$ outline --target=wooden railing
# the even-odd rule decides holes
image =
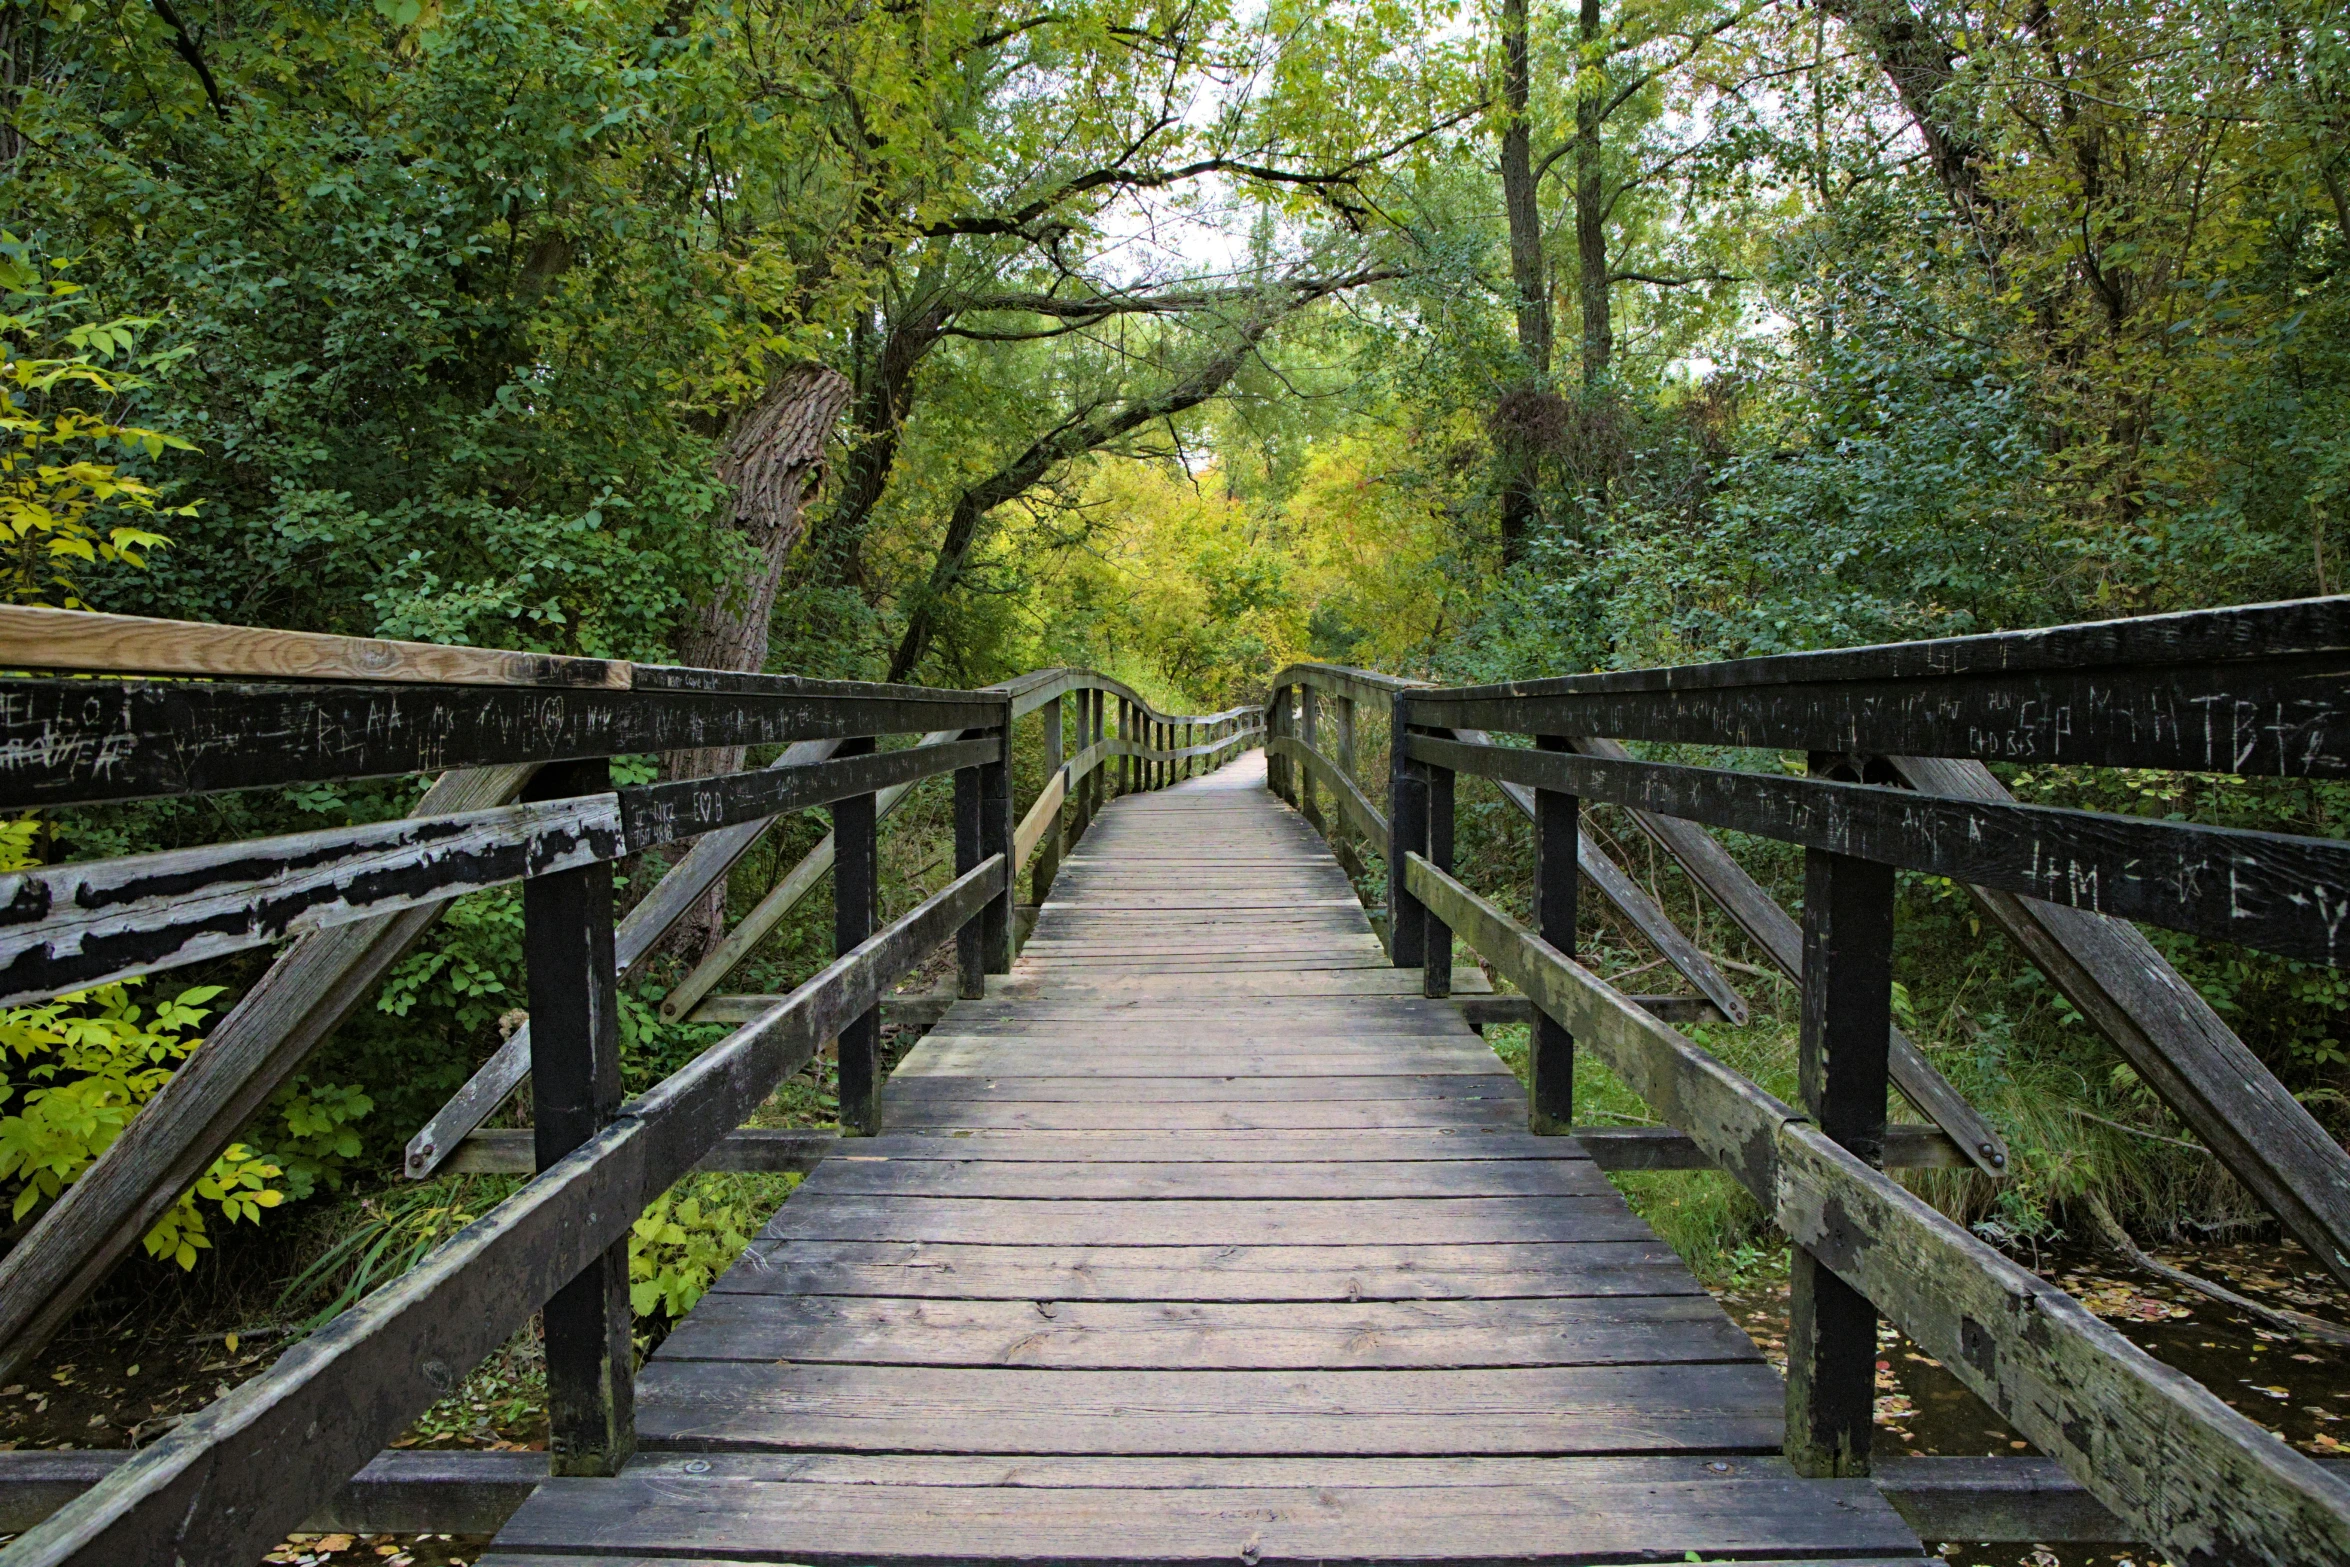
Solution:
[[[1753,1196],[1793,1243],[1786,1454],[1807,1475],[1869,1473],[1878,1315],[1891,1319],[2111,1510],[2130,1534],[2181,1563],[2350,1561],[2350,1488],[1886,1177],[1888,1086],[1895,1084],[1948,1131],[1934,1087],[1902,1077],[1890,1011],[1895,872],[1915,870],[1964,883],[2220,1156],[2337,1276],[2350,1274],[2350,1159],[2228,1031],[2178,999],[2193,994],[2125,922],[2131,919],[2340,967],[2350,898],[2350,843],[2016,804],[1981,765],[1992,760],[2328,779],[2350,774],[2350,599],[2331,599],[1865,649],[1449,690],[1309,665],[1284,672],[1267,715],[1275,784],[1316,816],[1308,780],[1330,787],[1342,822],[1386,857],[1392,959],[1445,994],[1457,936],[1532,1002],[1531,1094],[1537,1131],[1571,1122],[1575,1047],[1594,1055]],[[1665,846],[1801,986],[1801,1108],[1782,1103],[1575,962],[1582,801],[1620,806]],[[1523,926],[1454,875],[1454,789],[1463,773],[1525,794],[1539,856],[1533,928]],[[1384,820],[1354,780],[1351,714],[1332,757],[1288,693],[1294,687],[1355,701],[1385,695],[1391,740]],[[1807,856],[1800,928],[1748,882],[1728,881],[1706,826],[1800,844]],[[1634,758],[1621,742],[1808,751],[1811,776],[1796,778]]]
[[[18,1369],[452,897],[493,886],[522,885],[530,1028],[511,1043],[512,1077],[532,1076],[531,1181],[478,1222],[107,1476],[9,1547],[7,1563],[253,1562],[341,1489],[395,1435],[543,1308],[553,1473],[611,1474],[634,1448],[626,1236],[645,1204],[730,1142],[751,1110],[837,1038],[844,1127],[875,1130],[882,1092],[877,1024],[884,994],[950,937],[957,943],[959,994],[975,996],[1013,961],[1016,875],[1033,851],[1040,897],[1068,829],[1083,832],[1115,760],[1123,788],[1155,786],[1256,742],[1257,714],[1163,715],[1116,681],[1082,670],[1050,670],[983,691],[936,690],[495,652],[25,609],[0,609],[0,669],[50,672],[0,677],[0,810],[442,771],[412,816],[388,823],[32,870],[0,878],[0,1001],[14,1006],[259,946],[292,942],[163,1091],[0,1264],[0,1357]],[[782,813],[829,808],[836,960],[789,995],[735,999],[736,1030],[636,1100],[620,1093],[618,979]],[[956,875],[901,917],[877,929],[878,819],[921,779],[953,776]],[[711,777],[614,789],[607,759],[624,753],[785,745],[773,766]],[[689,838],[697,844],[616,929],[615,860]],[[1015,821],[1011,769],[1014,722],[1043,713],[1047,781],[1024,820]],[[1062,700],[1073,695],[1082,745],[1063,755]],[[483,1088],[467,1133],[498,1101]]]
[[[987,689],[1010,699],[1013,721],[1039,714],[1046,781],[1014,834],[1014,865],[1034,863],[1031,905],[1041,903],[1058,869],[1064,834],[1081,835],[1102,803],[1106,764],[1114,762],[1119,793],[1158,786],[1256,743],[1262,716],[1251,706],[1203,716],[1161,714],[1123,683],[1089,670],[1057,668],[1032,673]],[[706,1005],[713,991],[803,899],[837,872],[835,835],[828,834],[667,994],[661,1008],[667,1020],[721,1021]],[[530,1069],[529,1030],[526,1024],[410,1139],[404,1169],[413,1180],[436,1173],[519,1086]],[[640,961],[701,896],[720,879],[766,826],[760,822],[708,834],[617,931],[615,959],[623,973]],[[877,1128],[878,1107],[867,1081],[851,1083],[843,1072],[842,1125],[854,1133]],[[896,810],[911,786],[895,785],[877,792],[875,810],[882,819]],[[1065,745],[1064,699],[1073,696],[1079,745],[1072,754]],[[925,744],[952,739],[952,731],[923,735]],[[472,1167],[485,1167],[478,1143]],[[1178,730],[1188,738],[1184,746],[1173,744]],[[812,742],[811,757],[826,743]]]

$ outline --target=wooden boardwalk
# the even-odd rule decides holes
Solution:
[[[823,1164],[642,1371],[636,1409],[643,1450],[621,1478],[549,1481],[516,1515],[480,1567],[631,1562],[974,1563],[1411,1562],[1922,1562],[1920,1543],[1866,1481],[1799,1481],[1780,1462],[1784,1393],[1754,1348],[1570,1140],[1527,1136],[1523,1093],[1450,1004],[1418,998],[1418,972],[1390,969],[1346,879],[1310,828],[1264,790],[1261,754],[1210,777],[1112,804],[1069,860],[1012,975],[983,1002],[959,1002],[889,1080],[885,1134]]]

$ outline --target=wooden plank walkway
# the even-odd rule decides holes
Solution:
[[[1113,803],[1070,858],[1013,973],[983,1002],[958,1003],[889,1080],[885,1134],[822,1165],[642,1371],[637,1401],[643,1452],[619,1479],[549,1481],[515,1516],[481,1567],[684,1562],[916,1563],[1485,1562],[1921,1562],[1920,1543],[1866,1481],[1800,1481],[1778,1460],[1784,1393],[1756,1350],[1570,1140],[1527,1136],[1523,1093],[1451,1005],[1418,997],[1416,973],[1390,969],[1346,879],[1310,828],[1264,789],[1261,754],[1204,779]]]

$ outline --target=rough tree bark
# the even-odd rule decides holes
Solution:
[[[1547,396],[1553,337],[1553,317],[1530,143],[1529,102],[1529,53],[1527,0],[1504,0],[1501,16],[1505,121],[1500,146],[1500,174],[1508,227],[1517,337],[1529,373],[1525,382],[1505,396],[1498,434],[1504,468],[1501,502],[1502,545],[1505,561],[1519,558],[1538,515],[1535,482],[1536,452],[1531,404]]]
[[[1575,205],[1584,384],[1594,389],[1605,380],[1612,354],[1611,284],[1606,231],[1607,208],[1601,138],[1605,110],[1601,101],[1602,83],[1579,72],[1577,85],[1575,158],[1576,194]],[[1591,66],[1602,23],[1601,0],[1581,0],[1578,31],[1587,72]]]
[[[718,476],[734,493],[732,525],[753,554],[741,573],[699,609],[679,644],[680,661],[690,666],[756,672],[767,656],[770,618],[786,561],[806,532],[804,509],[824,475],[824,443],[852,394],[847,379],[822,366],[795,366],[776,375],[758,400],[734,419],[718,461]],[[677,926],[668,947],[690,962],[698,962],[723,938],[724,890],[723,880]],[[671,778],[705,777],[741,770],[742,747],[670,753],[664,767]]]

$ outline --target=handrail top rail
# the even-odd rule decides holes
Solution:
[[[1401,692],[1414,692],[1433,689],[1432,682],[1349,666],[1301,660],[1285,666],[1271,679],[1270,688],[1275,694],[1293,686],[1301,686],[1348,698],[1375,700]]]
[[[1203,724],[1236,720],[1258,711],[1246,703],[1211,715],[1160,712],[1124,682],[1085,667],[1056,665],[972,690],[675,665],[30,606],[0,606],[0,669],[114,676],[156,676],[223,680],[484,686],[724,695],[866,697],[895,701],[1010,696],[1018,718],[1071,689],[1101,689],[1123,696],[1157,723]]]
[[[1459,687],[1415,687],[1429,697],[1448,701],[1618,694],[2015,674],[2051,670],[2080,675],[2108,667],[2142,672],[2151,666],[2222,663],[2303,655],[2350,654],[2350,594],[2255,605],[2071,623],[2052,627],[1573,675]]]
[[[1076,689],[1100,690],[1122,698],[1141,710],[1149,721],[1178,724],[1201,724],[1222,722],[1248,716],[1261,711],[1255,704],[1244,704],[1211,714],[1175,714],[1159,711],[1131,687],[1116,678],[1084,666],[1055,666],[1031,671],[979,689],[991,693],[1007,693],[1013,696],[1013,717],[1023,717],[1061,695]]]
[[[979,693],[956,689],[751,672],[308,632],[29,606],[0,606],[0,669],[265,682],[450,685],[724,695],[862,697],[893,701],[968,700]]]

